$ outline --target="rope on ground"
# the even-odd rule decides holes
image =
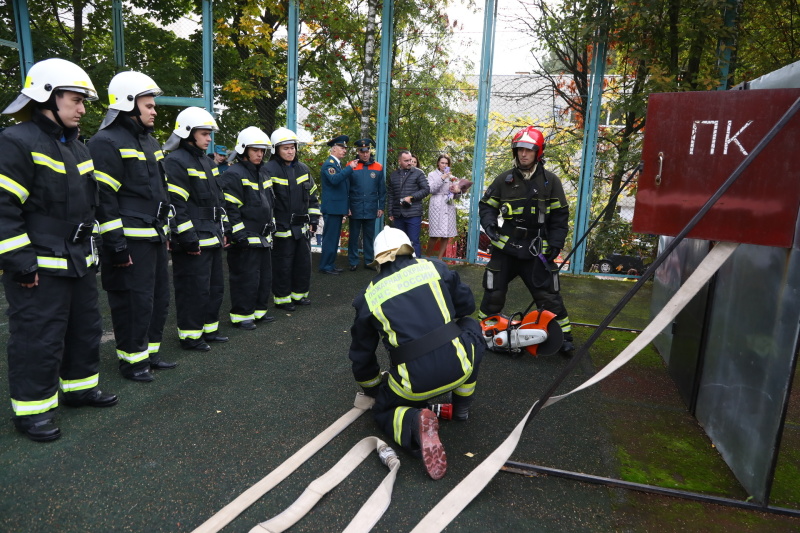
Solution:
[[[565,394],[548,398],[541,408],[546,407],[574,393],[600,381],[621,367],[638,353],[672,322],[677,315],[702,288],[738,247],[737,243],[722,242],[716,245],[701,263],[695,271],[639,336],[629,346],[599,372],[580,386]],[[445,496],[417,525],[410,533],[433,533],[442,531],[484,488],[507,461],[515,449],[532,412],[540,401],[536,401],[506,440],[475,469]]]
[[[374,405],[374,399],[359,392],[355,398],[354,407],[260,481],[251,487],[197,528],[192,533],[216,533],[228,524],[247,508],[281,482],[318,451]]]

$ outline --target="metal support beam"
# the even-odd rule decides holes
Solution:
[[[733,37],[729,36],[718,41],[717,54],[717,64],[720,74],[720,83],[716,90],[727,90],[730,73],[730,65],[732,53],[735,43]],[[723,16],[726,29],[730,30],[730,35],[733,35],[733,31],[736,25],[740,0],[728,0],[723,10]]]
[[[34,64],[32,40],[31,38],[29,14],[27,0],[13,0],[14,21],[17,39],[17,46],[19,53],[20,72],[23,85],[24,85],[28,70]]]
[[[598,30],[594,47],[594,54],[592,60],[590,90],[588,97],[587,112],[582,150],[582,163],[578,189],[578,201],[575,214],[573,228],[573,258],[570,264],[569,272],[579,274],[583,272],[586,249],[585,241],[579,242],[580,238],[587,230],[591,216],[591,204],[600,112],[607,51],[606,42],[606,36],[604,30]],[[606,9],[604,4],[600,8],[601,12]]]
[[[155,99],[157,105],[173,106],[178,107],[186,107],[195,106],[204,108],[206,105],[206,101],[204,98],[196,97],[181,97],[157,96]]]
[[[212,0],[203,0],[202,5],[202,22],[203,34],[202,39],[203,61],[203,79],[202,83],[203,91],[203,97],[206,110],[213,114],[214,110],[213,51],[213,42],[214,38],[213,27],[213,11]]]
[[[381,31],[380,38],[381,42],[379,76],[378,110],[376,124],[376,135],[375,140],[376,144],[375,159],[383,165],[385,177],[388,178],[390,172],[388,166],[388,147],[390,100],[393,60],[392,48],[394,41],[394,0],[384,0],[381,21]],[[378,217],[376,221],[376,235],[383,227],[383,217]]]
[[[125,66],[124,28],[122,0],[112,0],[112,19],[113,39],[114,55],[117,71],[122,71]]]
[[[497,5],[495,0],[486,0],[484,10],[484,22],[482,38],[481,64],[478,96],[477,123],[473,155],[472,175],[474,184],[470,202],[470,213],[467,237],[467,247],[466,258],[469,263],[476,263],[480,230],[479,212],[479,202],[484,189],[484,178],[486,162],[486,147],[488,132],[490,101],[492,82],[492,68],[495,33],[495,24]]]
[[[298,0],[289,0],[288,15],[288,26],[287,89],[287,128],[296,132],[297,124],[297,96],[299,83],[298,76],[299,50],[299,4]]]

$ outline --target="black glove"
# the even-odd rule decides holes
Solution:
[[[550,262],[554,261],[557,258],[561,251],[561,248],[557,248],[550,246],[545,256],[545,258]]]
[[[372,387],[362,387],[364,394],[372,398],[376,398],[378,394],[379,390],[379,386],[376,386]]]
[[[488,237],[493,241],[499,241],[499,225],[493,224],[485,228],[485,232]]]
[[[200,248],[199,241],[191,241],[189,242],[181,243],[182,248],[187,252],[201,252]]]
[[[249,238],[245,237],[239,239],[235,241],[236,246],[242,248],[248,248],[250,244],[248,239]]]
[[[112,265],[124,265],[129,263],[130,259],[129,252],[128,254],[127,248],[121,249],[123,250],[112,252],[110,255]]]
[[[33,271],[25,273],[18,272],[14,274],[12,279],[17,283],[24,284],[30,284],[34,283],[37,272],[38,271],[34,270]]]
[[[316,233],[318,226],[319,225],[315,223],[311,223],[310,226],[310,232],[312,233]]]

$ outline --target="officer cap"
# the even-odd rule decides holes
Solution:
[[[346,135],[341,135],[334,138],[327,142],[327,145],[331,147],[338,145],[346,148],[350,138]]]
[[[369,151],[371,146],[375,146],[375,142],[369,138],[363,138],[365,139],[360,139],[355,142],[354,145],[358,151]]]
[[[227,156],[228,154],[227,147],[223,145],[216,145],[215,148],[215,153],[218,154]]]

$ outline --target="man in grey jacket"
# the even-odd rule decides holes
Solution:
[[[422,215],[422,200],[431,192],[425,174],[412,164],[413,158],[410,152],[404,150],[399,153],[398,163],[399,167],[389,177],[387,201],[387,210],[389,219],[394,227],[405,232],[411,241],[415,251],[416,257],[421,257],[421,249],[419,239]]]

